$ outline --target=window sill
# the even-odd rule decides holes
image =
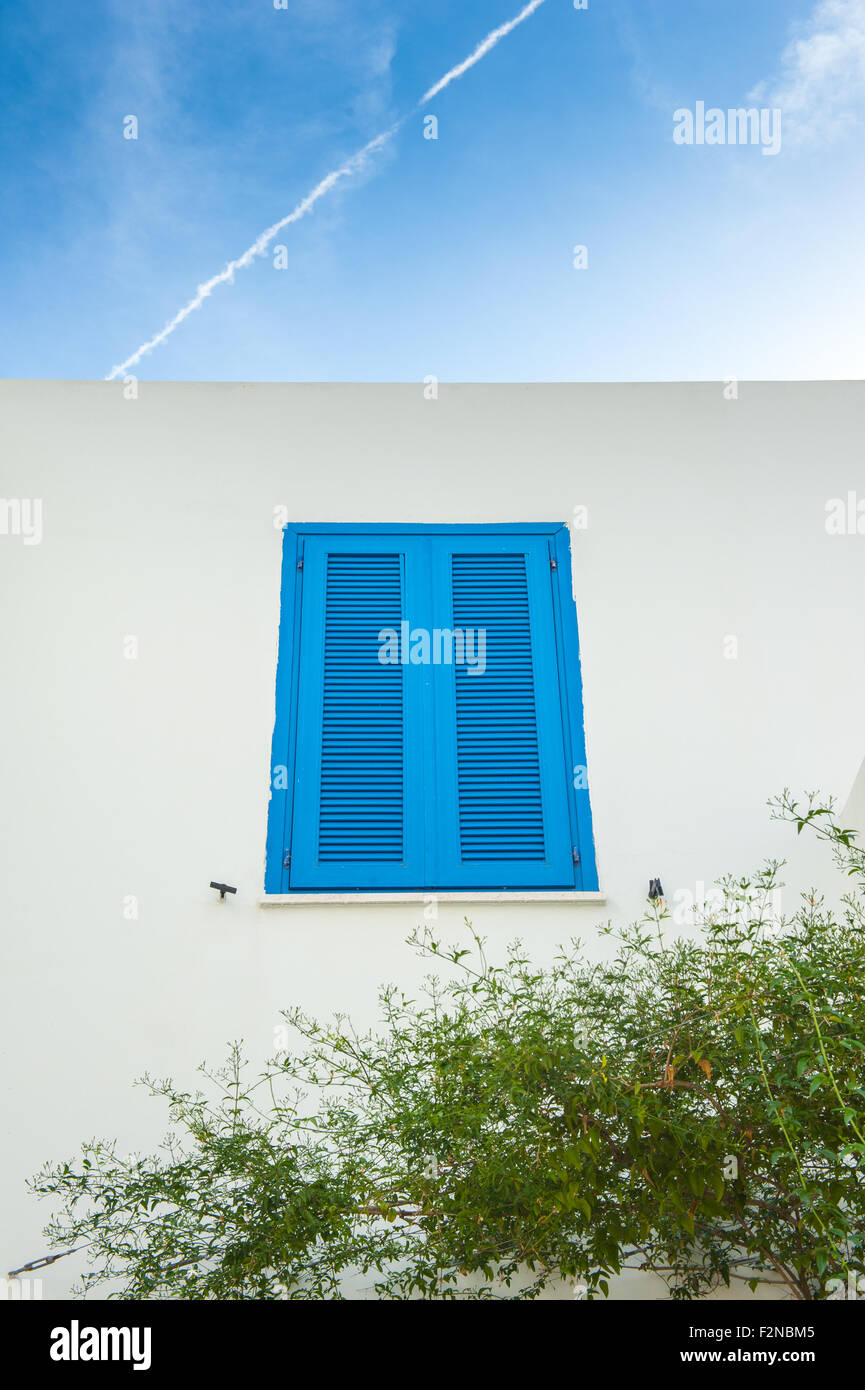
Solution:
[[[606,902],[606,893],[596,891],[535,891],[521,890],[499,891],[466,891],[440,892],[383,892],[271,894],[261,896],[258,905],[266,907],[291,907],[327,905],[427,903],[431,901],[462,903],[578,903],[594,904]]]

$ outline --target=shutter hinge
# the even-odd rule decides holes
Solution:
[[[297,563],[297,570],[303,570],[304,562],[302,557]]]
[[[550,558],[550,566],[551,570],[557,570],[557,562],[554,558]]]
[[[290,868],[291,855],[291,851],[285,851],[283,858],[283,868]]]
[[[573,846],[572,853],[573,862],[576,866],[580,863],[580,857],[578,849]]]

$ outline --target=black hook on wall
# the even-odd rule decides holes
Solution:
[[[220,895],[220,901],[224,901],[226,893],[232,894],[236,894],[237,890],[236,888],[223,883],[212,881],[211,880],[210,887],[219,891]]]

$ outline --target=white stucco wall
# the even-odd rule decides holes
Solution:
[[[0,911],[3,927],[2,1269],[42,1255],[45,1209],[24,1194],[23,1180],[47,1158],[67,1156],[92,1134],[117,1136],[125,1149],[154,1144],[166,1117],[130,1083],[145,1070],[189,1081],[199,1060],[221,1061],[226,1041],[241,1037],[255,1062],[269,1055],[280,1009],[296,1002],[323,1014],[342,1009],[370,1022],[378,983],[424,973],[402,942],[423,914],[412,904],[261,908],[282,542],[273,509],[304,521],[562,521],[585,504],[590,524],[575,536],[574,580],[580,627],[589,770],[599,869],[608,904],[473,904],[472,920],[498,944],[520,934],[544,960],[560,940],[639,915],[649,876],[660,876],[668,896],[727,871],[748,872],[767,854],[791,855],[790,884],[806,886],[828,861],[766,816],[765,799],[786,785],[848,795],[865,751],[865,536],[827,535],[825,502],[864,487],[865,387],[859,384],[740,384],[738,400],[725,400],[721,385],[446,386],[433,402],[418,385],[149,384],[127,401],[121,384],[12,382],[0,384],[0,497],[42,499],[42,542],[0,533],[3,653],[0,821]],[[64,1297],[77,1263],[67,1259],[42,1274],[45,1297]],[[441,904],[441,927],[459,931],[465,906]],[[239,887],[224,904],[207,885],[213,877]],[[726,636],[739,638],[738,660],[724,659]],[[138,920],[123,917],[127,894],[138,899]],[[139,639],[138,660],[123,657],[128,635]]]

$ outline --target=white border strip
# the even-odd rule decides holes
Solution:
[[[427,903],[434,898],[438,902],[471,903],[520,903],[537,902],[585,904],[606,903],[605,892],[587,891],[514,891],[495,892],[383,893],[304,893],[263,895],[259,900],[259,905],[265,907],[295,907],[329,905]]]

